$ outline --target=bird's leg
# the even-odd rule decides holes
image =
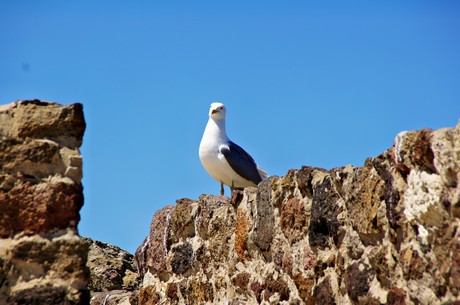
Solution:
[[[221,189],[220,190],[221,196],[224,196],[224,185],[222,181],[221,184]]]
[[[230,188],[231,188],[231,192],[233,192],[235,189],[234,185],[234,181],[232,181],[232,184]]]

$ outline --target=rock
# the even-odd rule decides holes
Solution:
[[[340,197],[335,188],[332,177],[329,175],[318,174],[313,177],[318,179],[312,180],[312,197],[311,212],[308,233],[310,246],[315,246],[326,247],[329,243],[334,242],[336,245],[338,241],[338,229],[339,225],[337,217],[338,217],[338,210],[340,206],[338,202]]]
[[[64,106],[58,104],[36,100],[20,101],[0,107],[0,304],[88,304],[90,295],[87,286],[89,275],[86,265],[88,247],[79,237],[76,230],[80,219],[79,212],[83,204],[83,197],[81,181],[82,163],[78,149],[82,142],[85,125],[81,103]]]
[[[83,189],[81,183],[82,162],[78,148],[81,144],[85,125],[81,103],[66,106],[34,100],[35,101],[20,101],[0,107],[0,237],[11,237],[20,232],[31,234],[48,232],[54,229],[65,229],[69,227],[75,229],[80,219],[79,212],[83,204]]]
[[[87,265],[90,275],[88,286],[91,292],[90,305],[132,305],[137,304],[139,289],[139,276],[134,261],[134,256],[126,251],[116,246],[87,238],[82,238],[88,249],[88,256]]]
[[[257,204],[255,205],[254,214],[253,239],[254,243],[260,250],[264,251],[268,251],[270,248],[274,233],[274,211],[273,206],[271,203],[271,185],[269,181],[260,184],[257,190]]]
[[[37,234],[29,236],[19,234],[12,238],[6,238],[0,239],[0,282],[0,304],[89,304],[89,292],[87,288],[87,284],[89,277],[86,266],[87,247],[72,229],[46,234]]]
[[[172,272],[176,274],[181,275],[185,273],[190,270],[193,266],[193,250],[192,245],[188,243],[184,243],[177,246],[172,249],[171,268]]]
[[[80,219],[79,212],[83,204],[82,186],[79,184],[68,183],[67,181],[53,181],[52,179],[35,183],[31,182],[29,178],[20,174],[8,175],[7,179],[14,177],[16,185],[8,191],[0,191],[0,237],[11,237],[20,232],[23,232],[30,235],[49,232],[55,229],[64,229],[69,227],[75,229]]]
[[[81,146],[84,132],[86,127],[83,115],[83,108],[82,104],[77,103],[65,106],[50,102],[37,100],[22,100],[6,105],[0,106],[0,135],[7,138],[14,139],[48,139],[71,148],[76,148]]]
[[[377,157],[367,159],[362,167],[347,166],[328,170],[305,166],[298,170],[290,170],[285,177],[272,177],[258,186],[233,193],[231,199],[221,196],[202,195],[198,200],[183,199],[157,212],[153,218],[149,236],[136,252],[136,260],[142,279],[138,300],[140,304],[398,304],[454,304],[460,302],[460,183],[460,124],[452,128],[403,132],[396,137],[394,146]]]
[[[139,281],[137,269],[134,263],[134,256],[128,252],[115,246],[88,238],[83,238],[89,250],[87,263],[90,273],[90,279],[88,287],[92,292],[123,290],[133,291],[139,288]]]
[[[142,246],[137,249],[135,259],[141,280],[144,277],[145,273],[149,270],[159,275],[166,273],[166,255],[169,249],[167,244],[168,228],[171,216],[172,206],[166,206],[166,207],[158,211],[152,219],[151,234],[147,237]]]
[[[90,304],[93,305],[125,305],[138,304],[138,291],[114,290],[103,292],[93,292]]]
[[[234,192],[231,197],[203,195],[197,200],[179,199],[174,206],[166,206],[153,216],[150,233],[136,252],[134,268],[133,256],[117,247],[78,236],[79,210],[83,204],[82,185],[82,159],[79,151],[85,127],[81,104],[63,106],[33,99],[0,106],[0,304],[90,304],[94,305],[167,304],[459,304],[460,297],[460,124],[453,128],[402,132],[396,136],[394,146],[377,157],[367,159],[362,167],[347,166],[328,170],[306,166],[298,170],[291,170],[283,177],[273,177],[256,187]]]

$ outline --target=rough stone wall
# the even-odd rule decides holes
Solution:
[[[65,106],[33,99],[0,106],[0,304],[216,304],[460,304],[460,125],[451,129],[411,131],[398,134],[393,147],[377,157],[368,159],[362,167],[347,166],[330,170],[308,167],[290,171],[283,177],[273,177],[256,187],[233,193],[232,198],[203,195],[197,200],[179,199],[175,206],[167,206],[154,215],[149,235],[136,252],[136,262],[143,282],[139,292],[131,255],[115,246],[78,237],[79,211],[83,203],[82,184],[82,160],[79,152],[85,127],[81,104]]]
[[[78,149],[81,145],[85,126],[82,104],[74,104],[66,106],[37,100],[15,102],[0,107],[0,304],[89,304],[89,293],[87,286],[89,274],[86,264],[88,247],[78,235],[76,229],[80,219],[79,211],[83,204],[82,181],[82,159]]]
[[[137,298],[139,286],[139,278],[135,264],[133,255],[113,245],[97,241],[92,240],[88,238],[83,238],[89,249],[87,266],[90,272],[90,280],[88,286],[91,292],[91,296],[90,305],[109,305],[122,304],[126,305],[133,304],[137,304]]]
[[[367,159],[363,167],[347,166],[330,170],[308,167],[289,171],[285,177],[272,177],[255,188],[233,193],[232,198],[203,195],[197,200],[181,199],[173,206],[168,206],[157,212],[153,217],[149,235],[136,252],[136,261],[143,280],[139,295],[139,304],[428,304],[460,304],[460,123],[456,128],[405,132],[396,136],[394,147],[376,157]]]

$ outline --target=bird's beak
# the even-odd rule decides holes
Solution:
[[[216,109],[213,109],[211,112],[211,114],[214,114],[218,112]]]

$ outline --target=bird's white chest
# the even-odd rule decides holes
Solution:
[[[210,120],[207,125],[204,132],[200,145],[199,150],[199,155],[201,160],[206,159],[218,159],[219,151],[219,147],[227,142],[227,137],[224,130],[221,129],[223,128],[214,122],[215,121]]]
[[[227,144],[228,139],[224,131],[217,126],[214,122],[210,121],[206,127],[199,149],[199,156],[203,166],[210,175],[215,179],[228,185],[231,185],[241,179],[230,166],[221,152],[220,154],[220,147]]]
[[[217,180],[222,180],[221,176],[228,170],[229,166],[224,156],[220,153],[219,148],[223,143],[219,141],[209,141],[210,138],[207,138],[205,134],[200,144],[199,152],[199,156],[202,163],[206,170]]]

